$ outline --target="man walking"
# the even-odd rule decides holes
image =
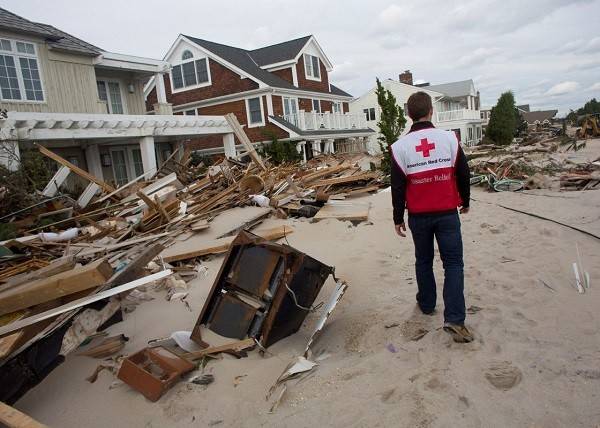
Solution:
[[[460,206],[460,214],[466,214],[469,210],[470,186],[470,173],[466,158],[454,132],[436,129],[431,122],[433,111],[431,98],[426,92],[417,92],[409,97],[407,105],[408,115],[414,121],[410,131],[390,147],[392,160],[391,181],[395,228],[398,235],[405,238],[404,210],[408,210],[408,224],[414,241],[416,261],[415,265],[418,288],[417,303],[423,313],[432,314],[435,308],[437,295],[435,278],[433,272],[434,236],[437,242],[444,269],[444,328],[456,342],[470,342],[474,337],[464,325],[465,317],[463,250],[459,216],[457,210]]]

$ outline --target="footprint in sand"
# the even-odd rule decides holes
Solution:
[[[513,366],[511,362],[507,361],[495,361],[490,364],[485,374],[486,379],[495,387],[498,389],[506,391],[517,385],[522,380],[522,373],[519,368]]]

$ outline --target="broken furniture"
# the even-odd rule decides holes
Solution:
[[[149,400],[155,402],[169,389],[179,380],[182,375],[194,369],[196,366],[185,359],[178,356],[165,348],[159,346],[154,348],[146,348],[124,359],[118,374],[118,378],[141,393]]]
[[[289,246],[269,242],[247,231],[242,231],[232,243],[192,333],[191,338],[199,344],[203,344],[200,327],[204,325],[215,333],[231,338],[242,339],[249,337],[257,339],[265,348],[296,332],[302,324],[328,276],[333,273],[333,268],[325,265],[317,260]]]

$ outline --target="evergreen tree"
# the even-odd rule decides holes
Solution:
[[[403,108],[396,104],[396,99],[390,90],[384,88],[379,79],[377,77],[376,82],[377,86],[376,91],[377,98],[380,109],[380,119],[377,124],[381,134],[378,138],[383,157],[381,164],[381,169],[385,174],[389,174],[391,169],[391,161],[389,148],[399,137],[406,123]]]
[[[516,118],[515,112],[516,108],[514,96],[510,90],[501,94],[496,105],[492,109],[489,123],[486,129],[486,136],[497,144],[502,145],[507,145],[511,143],[519,124]]]

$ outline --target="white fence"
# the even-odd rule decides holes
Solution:
[[[441,111],[436,113],[437,122],[444,122],[460,120],[472,120],[481,119],[479,110],[460,109],[458,110]]]

